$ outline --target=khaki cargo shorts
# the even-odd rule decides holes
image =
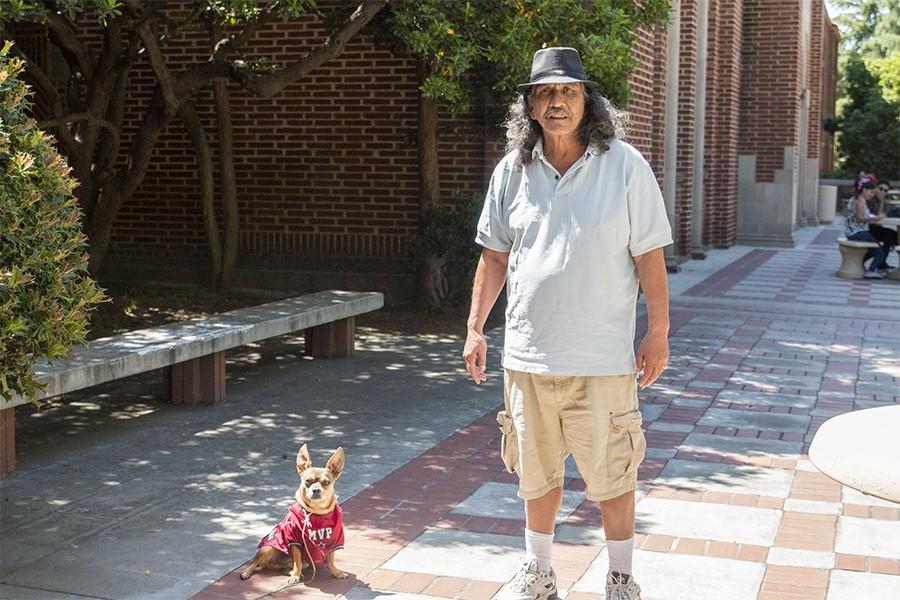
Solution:
[[[553,376],[506,370],[504,374],[504,409],[496,416],[502,433],[501,456],[508,471],[517,473],[519,478],[519,496],[525,499],[537,499],[563,484],[565,459],[571,453],[586,484],[586,498],[595,502],[611,499],[635,489],[638,467],[644,457],[646,446],[638,404],[635,374],[615,376]]]

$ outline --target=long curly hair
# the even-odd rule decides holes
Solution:
[[[616,108],[606,98],[585,86],[586,103],[584,115],[577,134],[580,142],[595,147],[600,154],[609,150],[609,141],[624,138],[628,124],[628,113]],[[532,152],[537,142],[542,137],[542,129],[539,123],[529,116],[529,91],[519,96],[518,100],[511,105],[505,124],[507,132],[507,152],[516,151],[518,154],[516,163],[520,165],[530,163],[532,159]]]

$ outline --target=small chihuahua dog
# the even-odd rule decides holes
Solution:
[[[265,568],[290,569],[288,584],[301,583],[303,568],[310,565],[318,567],[325,563],[333,578],[344,579],[349,576],[334,565],[334,553],[343,546],[344,541],[342,512],[334,490],[334,483],[342,473],[346,461],[342,447],[335,450],[324,468],[313,468],[306,443],[297,451],[296,466],[301,482],[295,493],[295,502],[282,521],[263,537],[257,546],[258,550],[248,565],[239,575],[242,580],[248,579],[256,571]]]

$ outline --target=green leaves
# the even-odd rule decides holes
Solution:
[[[486,90],[504,105],[515,92],[515,85],[528,79],[533,52],[548,46],[573,46],[581,52],[588,75],[597,81],[601,92],[618,105],[628,102],[627,77],[636,62],[630,52],[637,26],[662,25],[667,17],[669,4],[667,0],[556,0],[470,0],[465,2],[445,0],[399,0],[392,5],[391,19],[395,33],[411,53],[423,58],[432,69],[421,90],[428,96],[443,99],[453,110],[466,108],[475,90]]]
[[[840,102],[838,120],[827,123],[836,129],[838,173],[851,177],[860,170],[873,172],[880,178],[896,179],[900,177],[900,101],[891,101],[885,96],[885,92],[892,93],[893,86],[897,84],[897,72],[891,69],[892,62],[884,63],[884,81],[870,70],[865,61],[857,56],[847,61],[842,77],[841,89],[843,97]]]
[[[23,69],[22,61],[10,57],[11,46],[8,42],[0,52],[0,149],[0,249],[0,397],[8,400],[15,394],[33,398],[39,387],[32,374],[32,367],[39,358],[57,359],[65,356],[71,346],[85,339],[88,312],[105,297],[87,273],[86,241],[81,229],[80,209],[72,193],[76,182],[69,176],[70,169],[54,148],[51,137],[39,129],[27,113],[29,92],[18,78]]]

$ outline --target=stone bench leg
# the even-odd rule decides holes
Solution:
[[[215,405],[225,400],[225,357],[223,351],[173,365],[169,367],[170,393],[170,400],[173,404],[192,405]]]
[[[892,280],[896,280],[900,281],[900,265],[898,268],[888,272],[888,273],[885,277]],[[900,260],[900,246],[896,248],[898,260]]]
[[[352,356],[355,341],[355,317],[348,318],[312,328],[306,329],[304,333],[305,339],[305,353],[310,356],[324,358],[340,358]]]
[[[842,260],[842,264],[837,272],[838,277],[849,279],[863,279],[865,272],[863,265],[868,248],[861,248],[839,245]]]
[[[15,470],[16,465],[15,442],[15,407],[0,410],[0,479],[2,479]]]

